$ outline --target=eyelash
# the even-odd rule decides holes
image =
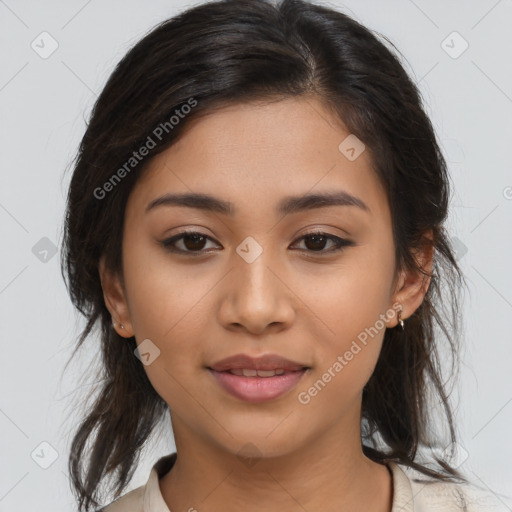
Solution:
[[[195,256],[199,256],[212,251],[206,251],[202,250],[194,251],[178,249],[172,245],[188,235],[198,235],[211,241],[213,241],[213,239],[206,235],[200,232],[188,230],[185,230],[168,239],[162,241],[161,244],[166,250],[173,253],[184,254]],[[315,254],[335,253],[340,251],[349,246],[353,246],[355,244],[348,240],[320,231],[314,231],[307,233],[295,241],[296,242],[315,235],[319,235],[335,242],[337,246],[333,249],[329,250],[322,250],[316,251],[304,249],[302,251]]]

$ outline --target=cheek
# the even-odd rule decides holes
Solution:
[[[372,327],[389,306],[393,259],[386,251],[373,252],[370,247],[361,247],[345,258],[340,265],[332,265],[327,273],[324,269],[308,272],[308,279],[298,279],[293,287],[309,310],[308,316],[316,318],[324,336],[319,338],[325,342],[325,346],[341,349],[365,329]],[[377,327],[381,331],[382,326],[380,321]]]
[[[205,333],[209,332],[207,323],[213,309],[209,293],[217,281],[210,273],[205,272],[191,280],[187,273],[179,271],[161,256],[150,258],[148,252],[132,248],[127,254],[124,265],[126,290],[129,301],[130,316],[138,345],[144,344],[139,348],[149,354],[149,364],[144,364],[144,368],[155,390],[169,404],[185,394],[183,390],[194,377],[194,373],[200,370],[205,362],[201,350],[201,344],[206,342]]]
[[[318,411],[330,415],[333,419],[357,404],[363,389],[374,371],[380,352],[385,331],[384,322],[378,319],[368,325],[361,324],[362,328],[356,328],[349,319],[346,323],[346,329],[328,340],[324,338],[317,349],[317,355],[316,364],[311,374],[298,391],[297,401],[304,406],[311,406],[309,412]]]
[[[299,293],[307,299],[306,304],[311,305],[315,343],[312,347],[317,365],[314,374],[300,390],[306,392],[305,403],[310,399],[326,406],[333,400],[340,401],[355,399],[371,376],[379,356],[386,327],[386,313],[388,313],[392,272],[394,261],[391,247],[386,251],[381,244],[381,251],[372,251],[370,246],[365,247],[345,260],[342,266],[333,267],[328,277],[316,276],[315,287],[311,286],[311,282],[303,283]]]
[[[158,308],[152,308],[146,303],[141,303],[137,313],[136,339],[141,353],[142,342],[149,347],[149,352],[154,351],[155,356],[151,358],[150,364],[145,364],[144,369],[154,389],[167,403],[171,409],[181,410],[191,406],[191,398],[201,396],[200,390],[195,393],[194,386],[195,380],[205,371],[203,358],[202,345],[205,341],[205,335],[208,331],[206,323],[207,311],[211,311],[212,306],[200,301],[191,307],[179,300],[173,299],[166,302],[167,310],[162,303]]]
[[[125,278],[131,318],[137,339],[153,338],[163,344],[176,337],[176,333],[185,327],[192,331],[197,327],[198,319],[205,318],[205,299],[216,284],[216,279],[207,265],[185,267],[181,264],[176,264],[164,250],[158,247],[136,243],[127,238],[127,247],[125,259]]]

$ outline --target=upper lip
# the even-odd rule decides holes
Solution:
[[[258,357],[254,357],[244,354],[239,354],[223,359],[208,367],[216,371],[225,371],[233,369],[244,369],[267,370],[283,369],[289,371],[296,371],[308,368],[307,366],[298,362],[290,360],[275,354],[269,354]]]

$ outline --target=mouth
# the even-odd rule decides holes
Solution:
[[[282,368],[268,370],[252,369],[240,369],[236,368],[227,370],[229,373],[240,376],[249,377],[260,377],[264,378],[273,377],[277,375],[282,375],[286,373],[290,373],[293,371],[299,371],[307,369],[307,367],[304,367],[297,370],[286,370]]]
[[[310,367],[300,367],[292,370],[283,368],[267,369],[264,370],[251,368],[236,368],[220,371],[218,371],[208,366],[208,370],[222,389],[231,395],[241,400],[251,403],[260,403],[281,397],[296,387]]]

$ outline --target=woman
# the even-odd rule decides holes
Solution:
[[[70,472],[81,512],[98,507],[98,485],[116,472],[114,502],[103,509],[107,512],[205,510],[367,510],[385,512],[424,510],[490,510],[494,502],[471,485],[450,460],[457,438],[438,358],[441,331],[457,366],[457,292],[463,279],[444,227],[449,199],[447,168],[417,89],[394,54],[367,29],[341,12],[298,0],[241,2],[229,0],[198,6],[160,24],[129,51],[116,68],[97,101],[80,148],[69,191],[63,268],[73,302],[88,320],[77,349],[100,322],[104,385],[72,441]],[[177,452],[157,460],[146,484],[120,497],[132,476],[142,447],[169,411]],[[449,435],[438,435],[439,420],[431,410],[439,403]]]

